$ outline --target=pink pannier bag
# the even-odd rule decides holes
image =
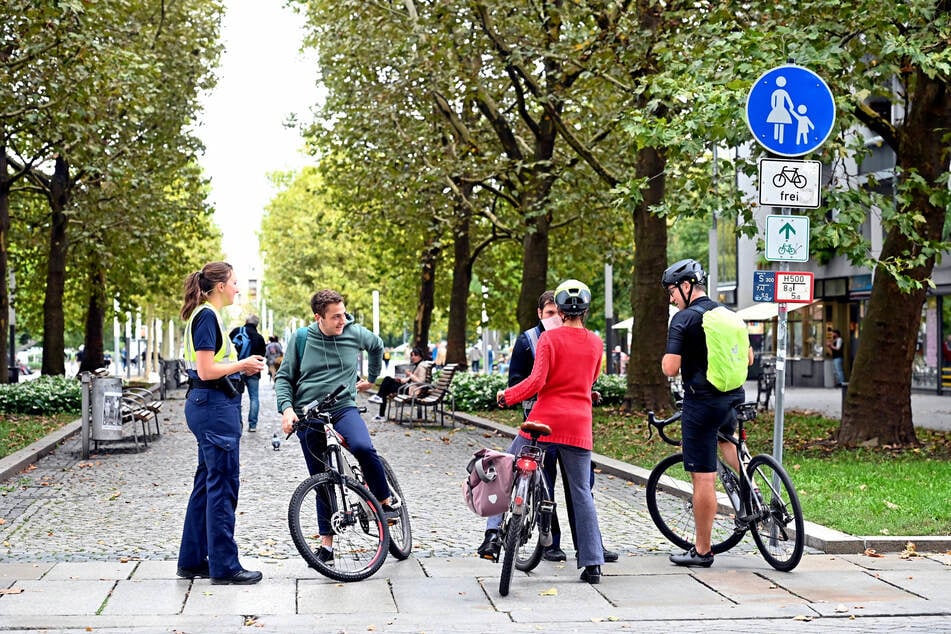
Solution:
[[[479,516],[488,517],[502,513],[509,508],[511,492],[515,472],[514,467],[515,459],[514,455],[489,449],[479,449],[466,467],[469,476],[463,484],[463,493],[467,506]]]

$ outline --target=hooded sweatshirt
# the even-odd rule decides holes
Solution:
[[[307,336],[302,359],[297,358],[296,332],[291,336],[286,347],[284,359],[275,378],[275,388],[278,413],[292,405],[298,416],[303,416],[305,406],[316,400],[322,399],[343,383],[347,388],[333,409],[356,406],[356,381],[358,374],[358,354],[362,349],[368,352],[368,381],[374,382],[382,369],[383,344],[382,339],[361,325],[355,323],[353,316],[348,313],[343,331],[339,336],[328,336],[322,333],[316,321],[307,327]]]

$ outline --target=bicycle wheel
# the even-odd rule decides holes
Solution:
[[[381,455],[380,459],[382,463],[388,485],[391,491],[401,503],[395,511],[385,514],[387,519],[390,538],[389,553],[399,560],[404,560],[410,555],[412,548],[412,535],[408,508],[406,500],[393,470],[387,461]]]
[[[513,566],[521,532],[523,516],[512,513],[507,513],[507,527],[505,523],[503,543],[503,548],[504,552],[503,557],[499,590],[501,596],[508,596],[513,569]]]
[[[695,524],[692,500],[693,490],[689,473],[683,469],[683,454],[675,454],[664,459],[652,470],[646,488],[646,499],[649,512],[653,521],[664,537],[680,548],[687,550],[694,546],[695,532]],[[712,553],[716,554],[727,551],[741,541],[744,531],[737,531],[733,509],[729,513],[719,512],[715,515],[711,536]],[[718,477],[715,481],[717,495],[727,495]]]
[[[520,571],[529,572],[538,566],[542,558],[544,547],[539,522],[541,515],[541,505],[549,499],[547,488],[544,479],[537,471],[533,484],[529,489],[531,498],[526,505],[526,513],[523,517],[521,528],[521,534],[516,550],[515,567]],[[538,534],[534,541],[532,537],[536,530]]]
[[[374,574],[385,561],[390,540],[382,509],[371,493],[358,482],[333,472],[315,474],[302,482],[292,494],[288,511],[288,522],[293,542],[308,565],[327,577],[345,582],[362,580]],[[319,504],[325,509],[333,540],[333,560],[324,562],[316,553],[321,543],[317,509]]]
[[[805,533],[801,505],[793,483],[781,465],[771,456],[763,454],[752,458],[748,467],[748,473],[763,504],[766,508],[751,528],[753,538],[764,559],[774,568],[781,571],[790,571],[797,566],[803,554]]]

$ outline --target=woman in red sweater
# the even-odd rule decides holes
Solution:
[[[529,419],[551,426],[552,433],[544,439],[546,443],[558,445],[559,456],[562,461],[574,505],[577,531],[578,567],[583,569],[581,580],[599,584],[601,574],[600,565],[604,562],[602,544],[597,515],[590,489],[592,437],[592,387],[600,372],[604,344],[598,336],[584,327],[584,319],[590,306],[591,294],[587,286],[575,280],[566,280],[555,290],[555,302],[563,322],[561,327],[545,330],[538,341],[534,366],[530,376],[512,387],[498,393],[498,402],[501,407],[512,405],[537,394],[537,400]],[[514,439],[508,451],[515,454],[530,440],[529,436],[521,434]],[[502,516],[488,519],[486,530],[498,532]]]

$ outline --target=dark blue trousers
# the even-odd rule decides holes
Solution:
[[[239,488],[239,448],[242,426],[240,410],[241,396],[230,398],[217,389],[191,388],[186,399],[185,412],[187,425],[197,439],[198,461],[192,492],[187,505],[178,562],[180,568],[197,568],[207,560],[212,577],[229,577],[242,570],[234,537],[235,517]]]

